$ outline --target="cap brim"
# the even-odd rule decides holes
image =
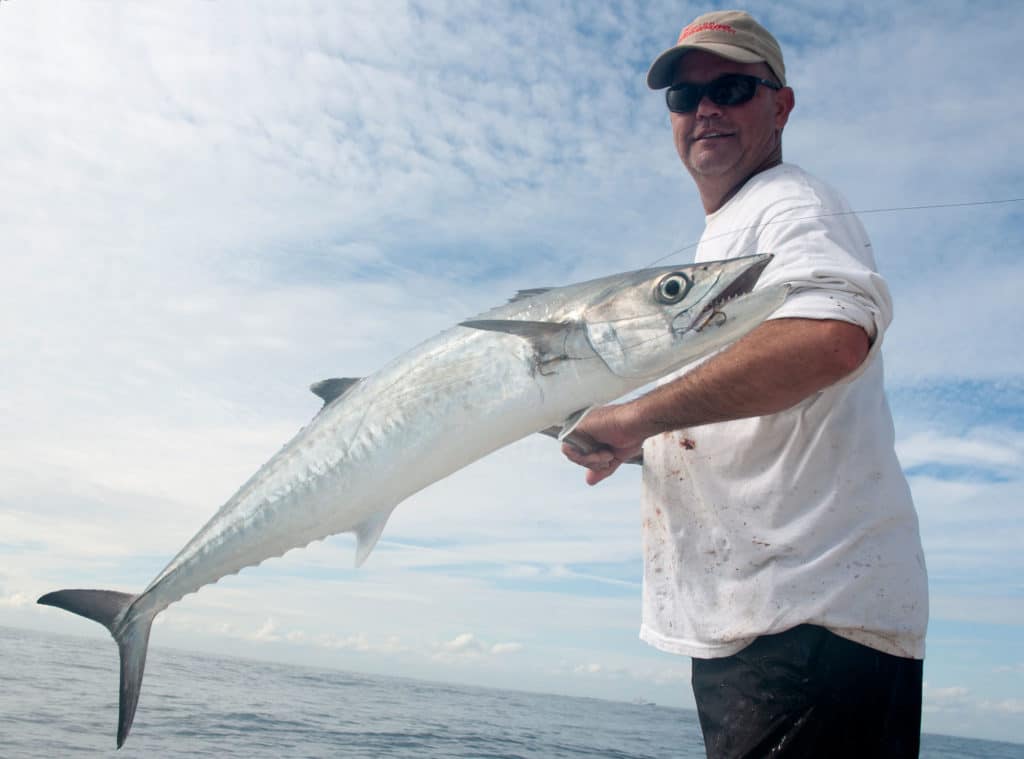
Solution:
[[[696,50],[702,50],[734,62],[747,63],[765,62],[764,58],[748,50],[731,45],[716,43],[700,43],[679,45],[664,52],[653,62],[647,76],[647,83],[649,88],[655,90],[664,88],[671,85],[679,59],[689,52]]]

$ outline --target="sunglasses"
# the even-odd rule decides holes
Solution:
[[[734,106],[748,102],[753,98],[759,84],[775,90],[781,89],[781,85],[749,75],[739,74],[726,74],[704,84],[680,83],[668,88],[666,92],[666,101],[669,111],[676,113],[689,113],[695,111],[702,99],[706,96],[717,106]]]

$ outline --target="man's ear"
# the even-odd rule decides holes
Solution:
[[[795,106],[795,95],[792,87],[784,87],[775,92],[775,128],[781,132],[788,120],[790,114]]]

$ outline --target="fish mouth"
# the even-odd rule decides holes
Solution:
[[[773,256],[767,255],[763,259],[753,262],[742,272],[699,312],[687,329],[699,332],[710,325],[719,325],[724,324],[728,317],[722,309],[727,303],[750,293]]]

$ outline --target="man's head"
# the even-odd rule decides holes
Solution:
[[[670,110],[675,144],[682,161],[695,180],[707,211],[715,211],[752,175],[781,162],[781,134],[794,103],[793,91],[785,85],[785,70],[781,51],[775,38],[746,13],[739,11],[722,11],[702,15],[682,30],[677,45],[658,56],[647,75],[651,89],[669,88],[666,99]]]

